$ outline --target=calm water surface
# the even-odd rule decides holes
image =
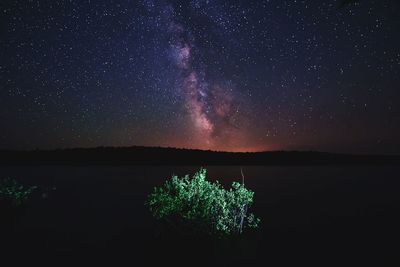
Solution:
[[[397,251],[392,243],[398,240],[399,175],[400,167],[333,166],[299,167],[243,166],[246,186],[255,191],[255,202],[252,210],[262,219],[262,226],[255,232],[246,234],[239,238],[224,240],[172,238],[150,215],[143,203],[154,186],[160,185],[173,174],[182,175],[194,173],[199,167],[195,166],[187,167],[177,166],[147,167],[0,167],[0,177],[10,177],[26,184],[38,185],[41,189],[17,219],[4,227],[8,250],[7,255],[22,254],[29,255],[31,261],[39,261],[44,264],[63,259],[70,264],[81,259],[93,263],[117,262],[144,263],[151,265],[170,263],[178,264],[197,256],[195,263],[211,265],[226,264],[234,266],[250,263],[280,265],[305,263],[318,265],[357,264],[376,262],[381,265],[387,261],[392,263]],[[241,181],[240,166],[211,166],[207,168],[208,180],[218,179],[224,186],[236,181]]]

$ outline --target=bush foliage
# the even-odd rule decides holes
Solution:
[[[152,213],[156,218],[181,220],[192,223],[197,226],[199,225],[209,233],[218,233],[227,234],[242,233],[244,228],[257,228],[260,220],[251,213],[249,215],[248,211],[253,201],[254,193],[238,182],[233,182],[232,187],[228,190],[224,189],[222,185],[217,181],[213,183],[206,180],[206,169],[201,168],[200,171],[195,173],[191,179],[188,175],[181,178],[174,176],[165,182],[163,186],[154,188],[154,191],[149,195],[147,203]]]
[[[15,180],[7,178],[5,179],[0,180],[0,201],[6,201],[15,205],[18,206],[24,203],[36,188],[36,186],[24,186],[20,184]]]

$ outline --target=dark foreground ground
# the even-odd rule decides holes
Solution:
[[[11,177],[26,184],[38,185],[42,188],[15,218],[1,216],[1,266],[219,266],[399,266],[399,216],[400,166],[302,166],[294,167],[252,166],[243,168],[247,186],[255,191],[255,203],[253,210],[262,220],[261,228],[254,232],[248,232],[239,237],[223,240],[208,238],[190,238],[179,236],[179,231],[173,231],[165,228],[151,217],[144,204],[146,197],[153,187],[160,184],[173,173],[181,175],[194,172],[199,167],[175,167],[171,166],[147,167],[0,167],[0,178]],[[234,180],[240,180],[240,168],[233,166],[213,166],[208,168],[208,177],[229,184]]]

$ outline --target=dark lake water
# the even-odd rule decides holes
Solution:
[[[147,196],[155,186],[160,185],[173,174],[181,175],[194,173],[199,167],[166,166],[160,167],[97,167],[0,167],[0,178],[11,177],[25,184],[37,185],[41,188],[17,218],[2,225],[2,241],[6,248],[2,252],[2,258],[12,258],[14,263],[37,263],[56,266],[87,263],[91,265],[101,264],[134,266],[140,262],[140,266],[169,265],[241,266],[248,264],[277,266],[305,264],[323,266],[374,264],[381,266],[390,266],[398,259],[399,221],[400,166],[319,166],[289,167],[257,166],[243,167],[246,186],[255,191],[255,202],[251,210],[263,220],[259,229],[231,239],[188,238],[169,235],[149,213],[144,205]],[[206,168],[209,180],[218,179],[224,186],[241,179],[239,166],[211,166]]]

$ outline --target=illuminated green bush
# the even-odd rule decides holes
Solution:
[[[148,197],[147,204],[150,210],[155,217],[161,219],[189,222],[196,226],[197,230],[199,225],[209,233],[220,233],[227,234],[242,233],[244,228],[257,228],[260,220],[248,211],[253,201],[254,193],[238,182],[233,182],[232,187],[228,190],[224,189],[218,181],[212,183],[206,180],[206,169],[201,169],[191,178],[187,175],[181,178],[174,176],[170,179],[166,181],[162,187],[156,187],[152,193]]]
[[[24,203],[36,188],[36,186],[31,186],[27,187],[20,184],[15,180],[6,178],[8,179],[4,179],[0,180],[0,202],[5,202],[13,204],[17,206],[18,206]]]

